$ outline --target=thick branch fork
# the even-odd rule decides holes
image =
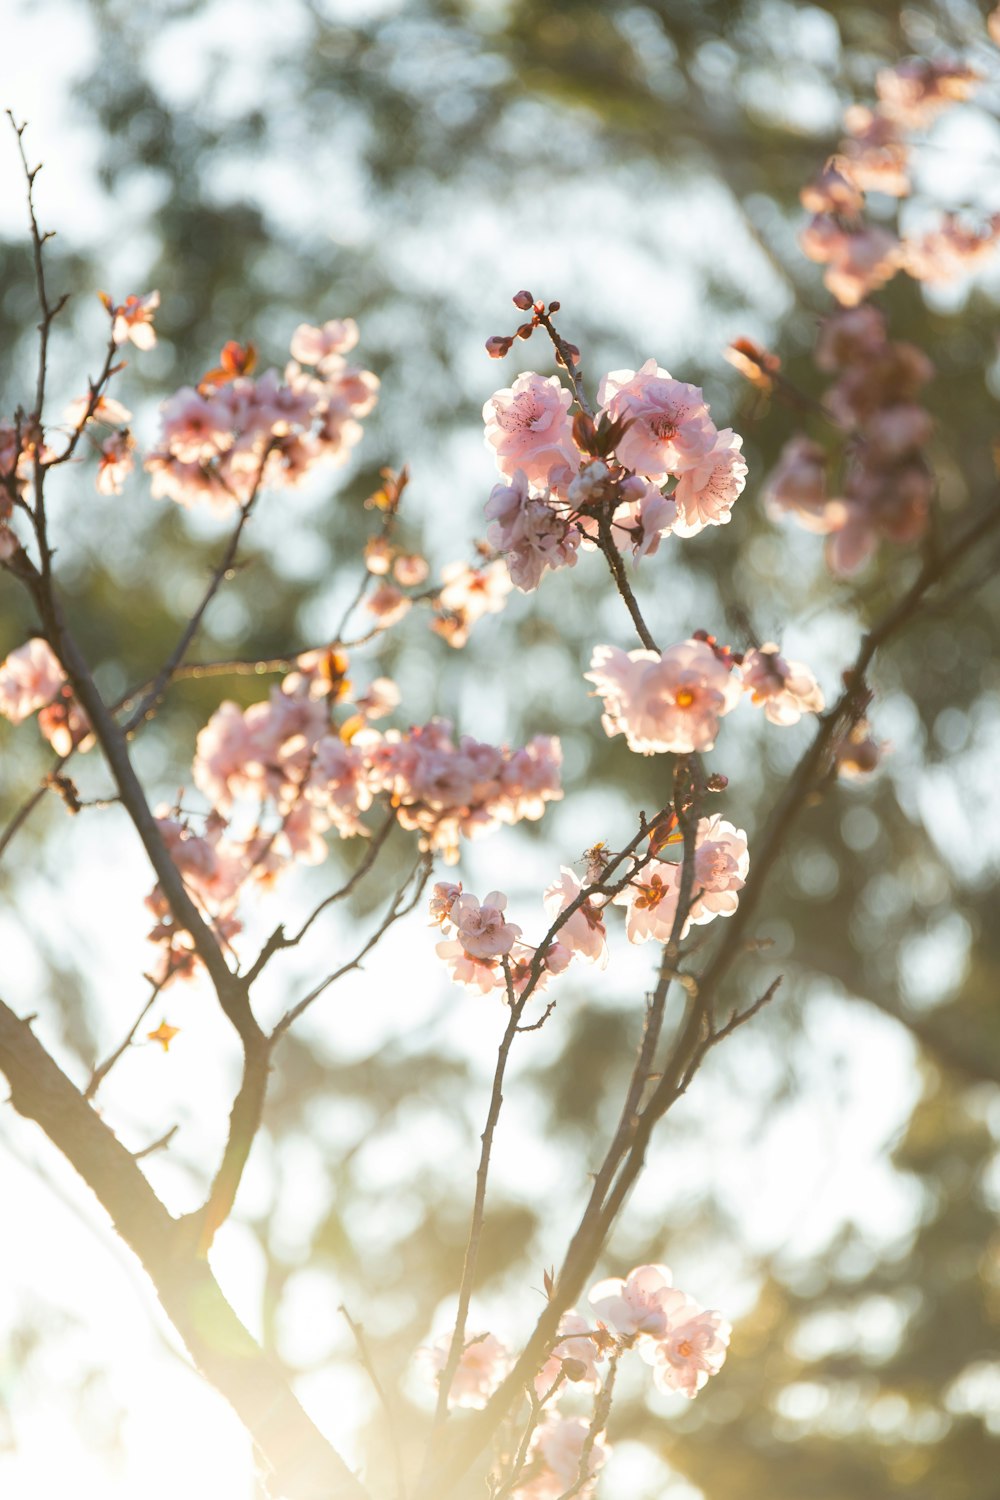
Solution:
[[[293,1500],[367,1500],[367,1492],[303,1410],[282,1373],[258,1345],[230,1307],[184,1222],[172,1218],[151,1188],[136,1161],[40,1044],[29,1026],[0,999],[0,1068],[9,1082],[14,1109],[38,1124],[91,1188],[120,1235],[148,1272],[164,1309],[203,1375],[225,1396],[253,1438],[274,1494]]]

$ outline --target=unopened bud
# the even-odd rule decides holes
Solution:
[[[579,362],[580,356],[580,351],[578,347],[569,343],[563,343],[562,348],[570,363],[575,364]]]
[[[526,290],[522,290],[513,296],[512,300],[515,306],[522,310],[528,310],[532,305],[534,300],[532,294]]]
[[[550,302],[549,309],[549,313],[554,313],[559,311],[561,307],[561,303],[557,300]]]
[[[564,1358],[561,1367],[566,1379],[574,1383],[583,1380],[587,1374],[587,1367],[582,1360],[575,1358]]]
[[[729,782],[727,777],[721,773],[713,773],[707,780],[705,786],[706,791],[711,792],[723,792],[728,786]]]
[[[493,336],[487,339],[485,346],[490,358],[503,358],[509,351],[513,342],[512,338],[501,336]]]
[[[526,339],[530,338],[534,330],[534,323],[529,322],[519,326],[516,331],[516,336],[522,339]]]

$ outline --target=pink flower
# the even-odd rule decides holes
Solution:
[[[689,1298],[684,1319],[675,1321],[655,1348],[654,1381],[660,1390],[680,1392],[692,1399],[724,1363],[731,1334],[731,1326],[718,1312],[702,1310]]]
[[[131,420],[132,414],[125,406],[114,398],[105,394],[98,397],[94,403],[88,420],[113,426],[123,426]],[[88,395],[75,400],[66,408],[65,419],[71,426],[76,427],[82,423],[91,405],[92,398]]]
[[[109,298],[103,297],[106,306],[113,316],[112,339],[117,346],[129,341],[142,351],[149,351],[156,346],[156,337],[152,322],[153,315],[160,303],[159,292],[155,290],[142,296],[129,295],[121,306],[113,306]]]
[[[765,716],[775,725],[790,725],[798,722],[803,713],[817,713],[823,710],[825,700],[813,674],[805,664],[785,661],[775,643],[766,643],[760,647],[749,650],[744,656],[741,668],[744,690],[751,693],[753,704],[764,706]]]
[[[568,466],[575,472],[580,463],[580,455],[573,440],[568,410],[573,398],[555,376],[547,378],[529,371],[518,376],[513,386],[496,392],[483,407],[486,443],[494,449],[499,471],[511,479],[522,469],[528,483],[544,487],[548,484],[551,471]]]
[[[511,587],[511,582],[502,563],[496,562],[481,568],[473,568],[461,562],[453,562],[442,570],[443,585],[439,597],[440,607],[461,616],[469,627],[487,613],[496,613],[503,609]]]
[[[402,619],[411,607],[411,600],[398,588],[387,582],[383,582],[364,599],[364,606],[378,621],[381,629],[387,629]]]
[[[384,717],[394,711],[401,701],[401,694],[398,685],[389,677],[379,677],[372,680],[365,692],[354,697],[355,706],[366,719],[372,720]]]
[[[635,561],[655,554],[661,541],[675,529],[679,512],[674,495],[665,495],[654,483],[632,476],[621,483],[620,490],[625,502],[616,508],[612,520],[612,536],[621,550],[630,544]]]
[[[617,445],[617,456],[622,465],[650,479],[662,479],[671,474],[680,474],[693,467],[710,451],[717,437],[701,388],[676,381],[651,358],[637,372],[622,370],[609,373],[601,382],[598,391],[598,403],[612,421],[629,420],[632,424]]]
[[[876,90],[882,111],[906,131],[925,128],[946,108],[955,102],[967,99],[983,80],[983,76],[967,65],[946,60],[909,59],[890,69],[881,69],[876,76]]]
[[[478,958],[496,958],[507,954],[521,933],[521,928],[515,924],[505,922],[503,914],[507,903],[506,896],[494,890],[486,896],[481,904],[475,896],[465,893],[456,898],[449,913],[449,918],[466,953]]]
[[[557,935],[557,942],[602,969],[607,966],[608,958],[606,931],[601,908],[594,903],[593,898],[588,898],[559,929]],[[578,898],[583,888],[573,871],[566,867],[561,867],[560,880],[547,888],[544,894],[544,905],[547,916],[553,920]]]
[[[579,529],[557,513],[545,497],[530,494],[524,471],[519,469],[509,485],[497,484],[491,493],[485,512],[490,524],[487,530],[487,539],[491,547],[507,554],[506,562],[511,582],[524,593],[536,588],[546,570],[574,564],[581,537]]]
[[[418,554],[405,554],[396,557],[393,566],[393,572],[398,583],[404,587],[415,587],[425,582],[429,574],[429,566],[425,558]]]
[[[556,1500],[576,1485],[579,1476],[584,1446],[588,1438],[589,1423],[581,1418],[561,1418],[537,1428],[531,1448],[532,1461],[526,1471],[531,1477],[514,1492],[519,1500]],[[585,1483],[578,1493],[583,1500],[592,1493],[594,1482],[611,1449],[599,1435],[594,1441],[587,1460]]]
[[[320,328],[303,323],[297,327],[292,337],[290,351],[293,359],[304,365],[317,366],[322,373],[330,356],[345,354],[357,345],[359,336],[357,324],[352,318],[329,320]]]
[[[42,637],[35,637],[11,653],[0,666],[0,715],[16,725],[52,700],[59,692],[65,679],[61,665],[47,642]]]
[[[823,535],[835,530],[845,521],[845,510],[842,502],[829,499],[827,492],[827,455],[822,447],[808,438],[799,436],[788,441],[782,450],[778,463],[765,482],[764,495],[767,512],[776,521],[789,511],[806,530]]]
[[[720,718],[734,707],[742,692],[738,677],[719,660],[707,643],[690,638],[661,654],[641,649],[626,653],[612,646],[596,646],[586,678],[595,684],[604,702],[603,726],[609,737],[624,732],[630,749],[643,754],[670,751],[681,754],[713,749]]]
[[[745,488],[747,465],[741,453],[742,438],[728,428],[720,431],[711,450],[693,466],[681,475],[672,496],[677,508],[677,518],[673,525],[674,534],[683,537],[694,536],[707,526],[729,523],[733,504]]]
[[[629,941],[636,944],[645,942],[651,938],[664,943],[669,941],[673,931],[679,897],[680,865],[650,860],[643,868],[613,900],[614,904],[627,906],[626,932]]]
[[[116,495],[120,493],[124,480],[134,467],[133,451],[135,447],[135,442],[128,429],[110,434],[101,445],[101,455],[96,478],[96,485],[98,492],[107,495]]]
[[[664,1265],[652,1264],[634,1268],[626,1278],[610,1278],[597,1283],[591,1289],[588,1298],[599,1321],[616,1334],[632,1337],[642,1335],[654,1339],[666,1337],[670,1324],[671,1311],[684,1296],[673,1288],[671,1271]]]
[[[503,1345],[490,1332],[471,1336],[467,1341],[460,1356],[448,1395],[448,1406],[483,1407],[506,1373],[510,1359]],[[421,1350],[420,1355],[425,1368],[435,1377],[440,1377],[446,1365],[451,1344],[451,1335],[447,1334],[436,1340],[432,1346]]]
[[[439,925],[445,933],[452,930],[450,916],[453,905],[462,893],[462,883],[437,882],[434,886],[429,905],[429,909],[433,925]]]
[[[681,937],[685,936],[691,925],[703,925],[718,916],[731,916],[738,907],[738,891],[744,886],[749,868],[749,858],[746,833],[722,819],[721,814],[699,820],[696,835],[693,888],[694,899]]]

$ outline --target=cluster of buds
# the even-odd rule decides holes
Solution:
[[[514,305],[522,312],[531,312],[531,318],[518,326],[513,335],[505,336],[499,335],[491,336],[486,342],[485,347],[491,358],[504,358],[509,352],[517,339],[528,340],[539,326],[545,326],[552,336],[555,347],[557,362],[567,368],[575,368],[579,361],[580,353],[579,348],[559,338],[551,324],[551,317],[560,310],[561,304],[555,300],[546,305],[544,301],[534,299],[532,293],[526,290],[519,290],[512,298]]]

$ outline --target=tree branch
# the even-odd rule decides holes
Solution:
[[[38,1124],[93,1191],[121,1236],[142,1262],[168,1315],[203,1375],[225,1396],[250,1433],[270,1475],[273,1492],[290,1500],[367,1500],[366,1491],[302,1409],[282,1374],[249,1334],[224,1297],[205,1259],[198,1256],[184,1225],[170,1217],[132,1156],[53,1060],[25,1023],[0,999],[0,1068],[9,1082],[14,1109]]]

